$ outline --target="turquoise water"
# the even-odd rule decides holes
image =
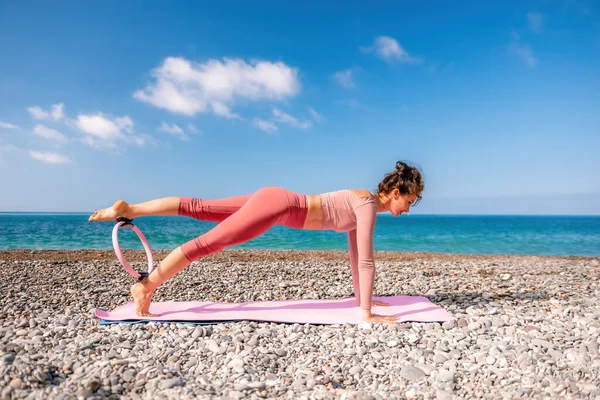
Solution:
[[[467,216],[445,215],[405,215],[395,218],[390,215],[379,214],[374,237],[375,250],[398,251],[415,251],[476,254],[578,255],[585,256],[600,256],[600,216]],[[111,233],[114,222],[87,222],[88,214],[72,213],[0,213],[0,249],[112,249]],[[233,249],[336,250],[347,250],[347,234],[330,231],[306,231],[276,226],[265,234]],[[212,228],[216,224],[183,217],[144,217],[134,221],[146,237],[152,249],[172,249]],[[128,229],[121,229],[119,233],[121,247],[125,249],[144,249],[135,233]]]

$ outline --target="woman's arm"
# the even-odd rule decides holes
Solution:
[[[359,284],[358,261],[358,254],[356,236],[356,229],[348,232],[348,245],[352,277],[353,285],[357,302],[356,304],[360,306],[360,288]]]
[[[356,231],[356,239],[358,258],[357,266],[359,279],[360,307],[365,311],[370,311],[375,275],[375,269],[373,253],[373,236],[376,219],[376,205],[374,201],[362,203],[355,208],[355,213],[357,222]]]
[[[371,322],[389,322],[396,321],[397,317],[372,314],[371,307],[375,276],[375,272],[373,241],[373,237],[377,213],[375,200],[360,204],[354,209],[357,221],[356,239],[358,258],[357,268],[358,272],[358,284],[360,296],[360,306],[363,311],[363,320]]]

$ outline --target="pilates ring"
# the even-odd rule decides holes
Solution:
[[[117,218],[117,223],[114,227],[112,233],[112,239],[114,250],[119,261],[126,271],[139,281],[141,281],[150,275],[153,268],[153,258],[150,247],[141,231],[133,224],[131,219],[121,217]],[[146,252],[148,260],[148,268],[147,272],[138,272],[132,268],[123,255],[118,240],[118,231],[120,227],[132,229],[137,235],[141,241]]]

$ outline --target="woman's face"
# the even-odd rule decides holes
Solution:
[[[390,194],[390,198],[389,209],[393,216],[397,216],[403,213],[409,213],[410,207],[418,197],[414,194],[408,195],[404,195],[400,194],[398,189],[394,189]]]

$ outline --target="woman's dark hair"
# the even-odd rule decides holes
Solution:
[[[416,205],[421,199],[421,194],[424,189],[424,183],[421,172],[418,168],[401,161],[396,162],[395,170],[386,174],[378,186],[377,193],[389,194],[392,190],[397,188],[401,195],[416,195],[417,197],[412,206]]]

